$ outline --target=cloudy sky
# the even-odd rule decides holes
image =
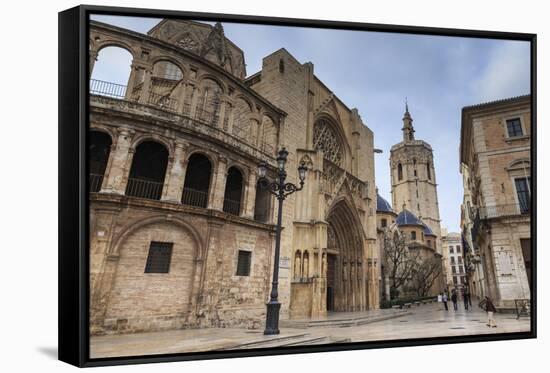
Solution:
[[[530,44],[526,42],[466,38],[304,28],[224,23],[225,35],[244,51],[248,76],[261,70],[262,58],[283,46],[300,62],[313,62],[315,74],[350,108],[357,107],[365,124],[375,133],[375,148],[383,149],[383,153],[376,155],[376,183],[382,196],[391,202],[389,166],[389,149],[402,139],[401,128],[406,96],[417,138],[427,141],[433,147],[442,225],[452,231],[459,231],[462,185],[459,167],[460,115],[463,106],[530,93]],[[93,78],[126,84],[130,59],[128,54],[105,49],[94,66]],[[96,16],[92,19],[144,33],[161,20],[151,18]],[[110,60],[110,64],[102,64],[101,59]]]

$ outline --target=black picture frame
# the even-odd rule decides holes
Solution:
[[[80,367],[227,358],[381,348],[537,338],[537,279],[536,224],[531,224],[532,249],[531,330],[527,332],[412,339],[402,340],[350,343],[281,348],[202,352],[93,359],[89,359],[89,294],[88,221],[89,217],[87,171],[88,92],[89,88],[88,69],[88,21],[90,14],[150,17],[160,18],[164,17],[210,21],[216,20],[232,22],[323,28],[415,34],[515,40],[531,42],[531,95],[532,99],[531,116],[532,130],[531,141],[532,185],[537,185],[536,156],[537,131],[536,34],[393,25],[269,17],[146,9],[82,5],[59,13],[59,195],[59,335],[59,360]],[[536,223],[537,211],[537,192],[535,187],[532,192],[531,220]]]

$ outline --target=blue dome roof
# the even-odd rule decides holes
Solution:
[[[377,193],[377,211],[384,212],[394,212],[389,202],[382,197]]]
[[[399,213],[396,219],[397,226],[398,225],[418,225],[422,226],[424,225],[416,215],[410,211],[406,209],[405,209]]]
[[[424,230],[424,234],[427,235],[435,236],[435,235],[429,226],[424,223],[423,222]]]

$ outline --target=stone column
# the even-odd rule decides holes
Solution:
[[[223,204],[227,174],[227,166],[228,160],[224,157],[219,157],[216,172],[214,176],[212,185],[208,200],[208,208],[223,211]]]
[[[244,216],[248,218],[252,219],[254,218],[255,204],[256,195],[257,189],[256,190],[257,174],[257,170],[249,170],[248,175],[248,179],[245,192],[245,197],[246,199],[244,212]]]
[[[128,101],[134,99],[133,92],[135,86],[137,82],[136,82],[138,75],[138,66],[137,66],[133,63],[132,62],[130,75],[127,84],[127,89],[126,87],[125,97]]]
[[[162,200],[171,202],[180,203],[182,194],[185,176],[185,166],[184,168],[185,161],[186,145],[178,142],[175,146],[174,156],[168,167],[166,175]]]
[[[96,50],[93,50],[89,51],[89,77],[91,77],[96,60],[97,62],[98,53]]]
[[[191,99],[190,110],[190,114],[189,112],[190,117],[194,118],[196,113],[199,91],[197,87],[193,85],[192,88]]]
[[[103,183],[103,188],[101,192],[125,195],[125,191],[128,174],[129,173],[133,157],[133,151],[130,149],[133,136],[133,132],[126,129],[121,129],[118,136],[115,149],[110,155],[110,169],[105,173],[106,179]]]
[[[151,84],[152,68],[148,67],[150,68],[145,69],[144,73],[144,77],[143,84],[141,89],[141,93],[139,98],[139,102],[143,104],[147,104],[149,101],[150,92],[151,88]]]
[[[214,125],[217,127],[223,130],[223,125],[225,116],[226,108],[227,104],[225,99],[222,99],[220,105],[220,110],[218,118],[218,122]]]

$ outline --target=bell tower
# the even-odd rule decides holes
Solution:
[[[422,140],[415,139],[415,131],[413,125],[413,120],[406,101],[402,130],[404,140],[392,146],[390,153],[390,162],[392,193],[392,205],[397,208],[404,206],[428,225],[437,237],[437,251],[441,253],[440,236],[440,220],[436,178],[433,160],[433,152],[430,144]]]

